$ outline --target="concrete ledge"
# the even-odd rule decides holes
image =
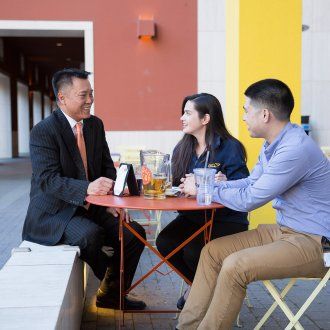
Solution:
[[[64,245],[54,246],[45,246],[25,241],[19,247],[13,250],[12,256],[4,266],[0,272],[0,329],[80,329],[81,318],[84,302],[84,286],[83,263],[79,258],[79,248]]]

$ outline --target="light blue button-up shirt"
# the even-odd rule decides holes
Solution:
[[[274,141],[270,144],[265,142],[261,151],[257,164],[248,178],[234,181],[221,182],[216,185],[213,196],[213,201],[220,203],[229,208],[239,211],[251,211],[273,200],[273,207],[276,211],[277,223],[281,226],[285,226],[300,232],[324,236],[330,239],[330,162],[315,143],[304,131],[300,126],[288,123]]]

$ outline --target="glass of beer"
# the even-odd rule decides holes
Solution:
[[[143,188],[143,194],[145,198],[150,199],[165,199],[165,192],[167,183],[168,173],[167,174],[168,169],[169,155],[159,152],[155,150],[145,150],[140,152],[141,160],[141,173]]]

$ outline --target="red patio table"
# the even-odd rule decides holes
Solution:
[[[120,209],[119,239],[121,243],[120,274],[120,308],[123,312],[154,313],[177,313],[177,310],[146,310],[140,311],[124,310],[123,297],[154,272],[163,264],[165,263],[189,284],[191,283],[181,272],[172,265],[168,259],[180,250],[204,230],[204,235],[205,243],[210,240],[215,209],[223,208],[223,205],[216,203],[212,203],[209,205],[198,205],[196,199],[183,197],[169,197],[165,199],[147,199],[142,196],[126,196],[120,197],[112,195],[100,196],[93,196],[91,195],[86,198],[86,201],[92,204]],[[175,249],[165,257],[160,254],[155,248],[135,231],[125,220],[125,209],[142,210],[160,210],[165,211],[182,210],[212,210],[210,219],[205,218],[205,224],[192,235],[184,241]],[[124,243],[123,228],[125,227],[142,242],[154,253],[162,260],[134,283],[126,291],[124,284]]]

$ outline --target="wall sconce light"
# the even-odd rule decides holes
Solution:
[[[137,24],[137,35],[139,39],[148,40],[156,37],[156,25],[153,19],[154,18],[150,19],[141,18],[139,17]]]

